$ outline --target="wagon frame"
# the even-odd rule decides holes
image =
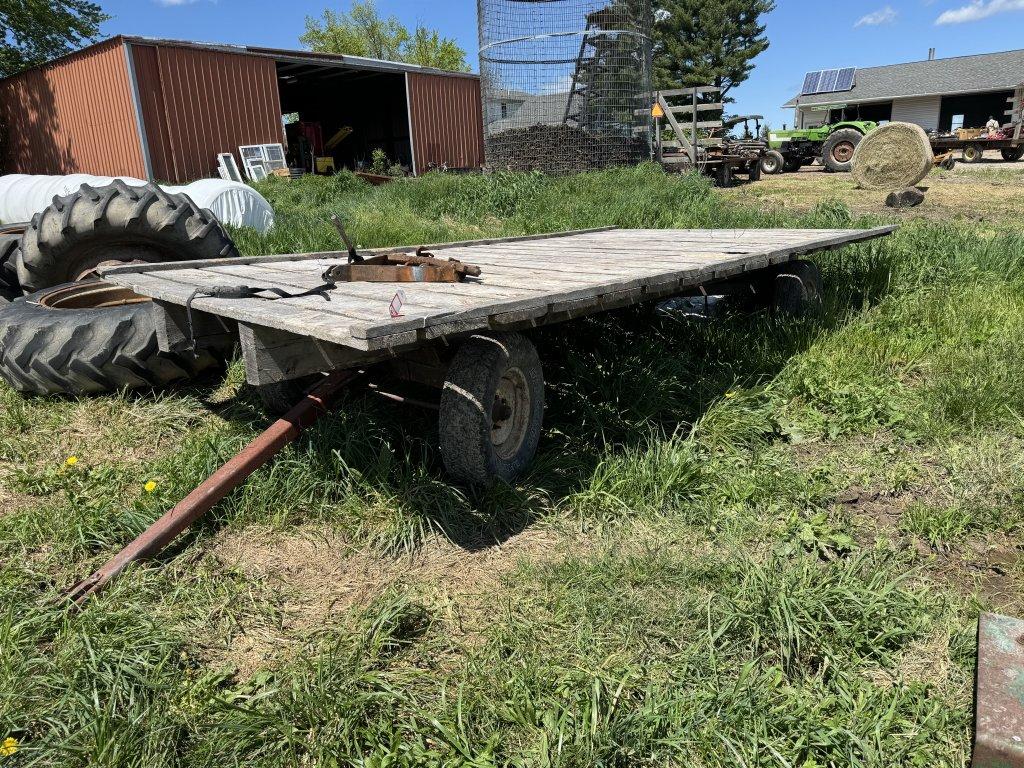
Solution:
[[[315,288],[324,269],[348,259],[343,251],[110,267],[100,270],[102,278],[152,299],[160,348],[167,352],[184,352],[197,346],[227,349],[240,342],[248,383],[258,388],[267,403],[282,411],[299,397],[314,375],[387,363],[395,377],[440,389],[441,452],[449,471],[464,482],[485,484],[517,475],[535,454],[543,410],[543,378],[533,345],[522,335],[530,330],[628,306],[694,294],[738,294],[791,309],[820,292],[816,268],[801,257],[892,234],[894,226],[862,230],[630,230],[611,228],[361,251],[364,256],[425,250],[482,267],[481,277],[454,284],[404,283],[343,283],[326,295],[306,295],[278,300],[214,298],[202,294],[215,286],[275,287],[300,293]]]

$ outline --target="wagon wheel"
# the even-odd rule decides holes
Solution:
[[[772,175],[782,173],[785,165],[785,160],[782,154],[775,150],[769,150],[760,158],[760,168],[763,174]]]
[[[794,317],[803,317],[816,314],[820,311],[822,305],[823,285],[819,269],[813,262],[802,260],[795,260],[783,266],[775,276],[772,300],[772,309],[776,314]]]
[[[544,388],[541,364],[534,345],[519,333],[476,334],[462,344],[452,361],[446,376],[440,404],[439,431],[441,453],[447,471],[456,478],[470,484],[488,486],[499,480],[509,481],[522,472],[535,455],[541,434],[544,404]]]
[[[977,144],[969,144],[963,148],[962,155],[962,161],[971,164],[980,162],[983,158],[984,152],[984,148]]]

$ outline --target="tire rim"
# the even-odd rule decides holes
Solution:
[[[498,384],[492,409],[492,423],[491,440],[495,453],[500,459],[508,461],[515,457],[523,443],[528,432],[531,409],[531,396],[526,377],[520,369],[514,367],[506,370]]]
[[[773,174],[776,172],[778,165],[774,158],[767,158],[762,161],[762,168],[765,172],[769,174]]]
[[[149,298],[137,295],[128,288],[98,281],[75,284],[47,292],[38,301],[39,305],[50,309],[59,310],[102,309],[150,302]]]
[[[835,162],[842,163],[846,163],[851,160],[855,150],[854,144],[850,141],[846,140],[837,143],[833,148],[832,153],[832,157]]]

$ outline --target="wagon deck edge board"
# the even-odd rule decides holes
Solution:
[[[897,227],[889,226],[866,230],[627,230],[613,228],[429,246],[483,267],[481,279],[468,283],[426,287],[422,284],[340,284],[329,302],[317,297],[276,301],[195,298],[194,311],[232,320],[251,328],[266,328],[363,353],[409,347],[430,340],[481,329],[504,329],[521,322],[540,325],[679,293],[712,281],[778,264],[808,254],[890,235]],[[183,306],[196,287],[234,284],[273,285],[275,264],[344,261],[345,252],[122,266],[101,270],[103,279],[129,287],[166,307]],[[308,276],[295,268],[280,270],[279,281],[286,286],[317,279],[320,268],[311,264]],[[387,307],[398,288],[407,293],[409,312],[392,320]],[[401,249],[378,249],[374,252],[416,249],[412,245]],[[487,287],[474,296],[474,284]]]

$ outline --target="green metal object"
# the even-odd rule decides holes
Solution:
[[[777,151],[783,156],[787,170],[794,170],[803,165],[807,165],[822,157],[829,137],[840,131],[853,131],[861,136],[866,135],[877,128],[878,124],[872,121],[853,120],[834,123],[806,129],[775,131],[769,133],[769,149]],[[851,142],[848,138],[842,138],[848,149],[840,160],[844,163],[848,163],[855,142]],[[844,165],[842,169],[847,170],[849,165]]]
[[[769,144],[770,148],[782,151],[787,143],[797,141],[810,142],[822,144],[830,135],[836,131],[847,128],[855,130],[864,135],[876,129],[878,124],[871,121],[845,121],[807,129],[778,131],[771,131],[769,137]]]
[[[993,614],[984,614],[979,618],[975,711],[975,735],[972,768],[1024,768],[1024,620]]]

